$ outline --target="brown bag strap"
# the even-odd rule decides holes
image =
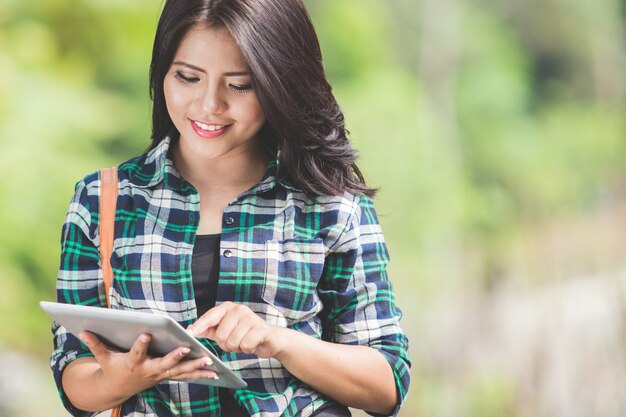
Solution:
[[[100,253],[101,267],[103,272],[105,293],[108,308],[111,308],[110,290],[113,280],[113,273],[110,261],[113,249],[115,217],[118,193],[118,179],[116,167],[105,168],[100,170],[101,191],[100,196],[99,221],[100,247]],[[121,417],[121,405],[112,410],[111,417]]]
[[[100,245],[100,256],[102,272],[103,272],[105,293],[108,307],[111,308],[110,295],[110,290],[113,279],[113,274],[110,262],[113,248],[114,238],[115,215],[118,193],[118,185],[117,170],[115,166],[110,168],[105,168],[100,170],[101,189],[100,202],[100,216],[99,223]]]

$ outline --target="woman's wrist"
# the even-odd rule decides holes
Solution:
[[[107,380],[101,367],[99,370],[95,372],[95,385],[99,391],[101,398],[107,399],[108,407],[106,408],[113,408],[121,404],[126,400],[135,394],[123,392],[125,388],[119,384],[111,384],[111,382]]]
[[[280,362],[286,368],[294,352],[298,351],[298,340],[304,337],[308,337],[305,334],[289,328],[278,327],[275,338],[276,338],[274,358]]]

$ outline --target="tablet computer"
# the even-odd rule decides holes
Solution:
[[[171,317],[157,314],[129,311],[42,301],[39,305],[51,318],[68,329],[72,334],[77,335],[84,330],[95,334],[108,345],[121,351],[129,351],[131,347],[140,334],[147,333],[153,336],[148,348],[148,354],[154,357],[161,357],[181,346],[186,346],[191,350],[185,359],[194,359],[208,356],[214,363],[204,368],[215,372],[220,376],[218,380],[205,378],[190,380],[185,382],[232,388],[244,388],[248,384],[231,370],[215,355],[190,334]]]

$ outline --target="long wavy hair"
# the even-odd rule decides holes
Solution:
[[[215,27],[226,27],[238,45],[251,71],[252,84],[266,119],[260,135],[270,149],[278,155],[281,178],[291,182],[309,196],[340,195],[346,192],[373,196],[376,190],[366,185],[362,174],[356,164],[356,154],[348,139],[343,115],[325,75],[319,42],[309,15],[301,0],[166,0],[157,28],[150,70],[150,96],[153,102],[152,149],[175,129],[166,107],[163,84],[181,40],[192,27],[202,23]]]

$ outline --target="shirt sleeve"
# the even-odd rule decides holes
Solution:
[[[87,187],[84,180],[76,184],[75,193],[72,199],[62,229],[60,266],[57,279],[57,301],[62,303],[97,306],[106,306],[106,302],[100,289],[101,278],[99,254],[99,243],[97,233],[97,220],[92,217],[91,210],[93,206],[90,202]],[[62,375],[65,368],[69,363],[78,358],[93,355],[80,340],[57,323],[53,322],[52,329],[54,346],[50,361],[53,374],[61,400],[66,409],[74,416],[92,416],[98,413],[84,411],[77,408],[72,404],[64,391],[62,384]]]
[[[325,339],[336,343],[366,345],[378,350],[390,364],[394,374],[398,401],[392,415],[396,415],[405,399],[410,384],[408,348],[408,340],[400,326],[401,310],[396,307],[392,286],[387,277],[386,268],[389,261],[389,256],[372,200],[368,197],[362,195],[358,200],[358,206],[347,226],[332,246],[326,258],[323,274],[319,286],[319,295],[324,305],[322,316]]]

